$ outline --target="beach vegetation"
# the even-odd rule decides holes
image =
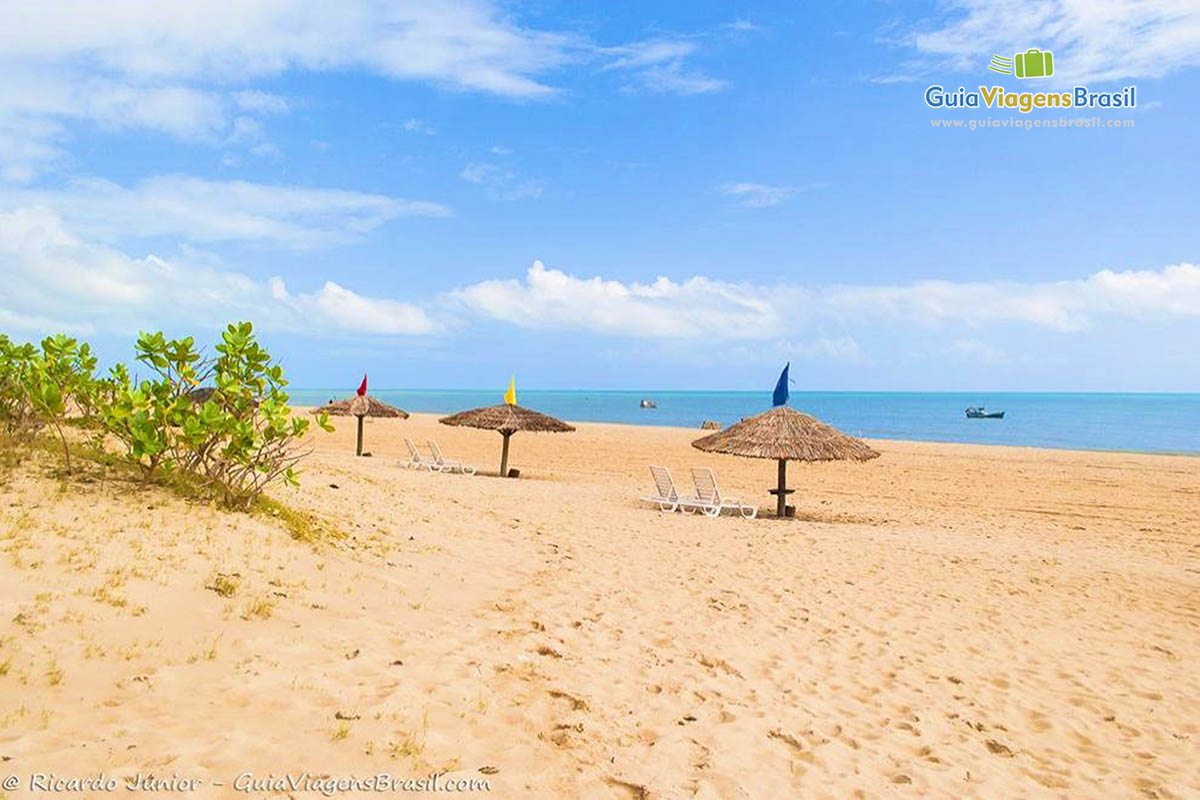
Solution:
[[[48,427],[57,439],[68,475],[80,456],[108,467],[116,464],[103,443],[116,441],[121,447],[119,463],[134,470],[143,482],[160,481],[193,496],[203,496],[235,510],[251,510],[269,484],[297,485],[297,466],[309,452],[299,445],[309,429],[311,420],[291,414],[283,369],[257,340],[249,321],[227,325],[211,356],[200,352],[192,336],[169,340],[162,332],[139,334],[135,347],[136,363],[149,373],[138,379],[125,364],[115,364],[104,377],[95,376],[96,360],[88,344],[61,334],[45,338],[39,348],[0,336],[0,431],[6,444],[29,445]],[[67,433],[72,426],[88,432],[86,443]],[[331,432],[326,414],[316,417],[317,426]]]
[[[254,514],[271,517],[282,525],[295,540],[310,544],[315,544],[345,537],[346,534],[323,521],[316,514],[300,509],[294,508],[264,495],[260,495],[254,499],[250,509]],[[318,568],[324,568],[322,563]]]
[[[246,606],[241,616],[243,620],[249,621],[254,619],[265,620],[270,618],[274,612],[275,602],[269,598],[261,597],[250,601]]]
[[[31,393],[33,363],[37,353],[35,347],[30,343],[18,344],[0,333],[0,430],[8,441],[6,445],[28,442],[40,428],[38,418],[33,409]]]
[[[52,428],[62,448],[64,460],[69,472],[71,465],[71,450],[64,428],[72,416],[87,416],[94,408],[94,372],[96,360],[88,345],[60,333],[42,340],[40,350],[28,343],[18,345],[0,334],[0,425],[6,435],[28,444],[45,426]]]
[[[205,587],[223,597],[228,598],[233,596],[237,593],[240,582],[238,576],[218,572]]]
[[[50,686],[56,686],[62,683],[65,673],[56,661],[52,661],[46,671],[46,675],[47,681]]]
[[[395,739],[388,744],[388,755],[394,759],[419,759],[423,753],[425,748],[424,737],[410,732],[400,732]]]

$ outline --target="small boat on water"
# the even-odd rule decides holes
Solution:
[[[967,418],[976,419],[1003,419],[1005,411],[988,411],[982,406],[977,407],[968,407],[965,412]]]
[[[640,403],[640,407],[644,409],[650,409],[657,408],[657,404],[654,400],[644,399]]]

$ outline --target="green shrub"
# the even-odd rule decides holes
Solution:
[[[187,441],[209,482],[219,493],[219,499],[231,507],[246,509],[268,484],[280,478],[289,485],[297,484],[295,467],[309,452],[296,449],[296,445],[309,428],[309,420],[291,415],[282,368],[256,340],[249,322],[228,325],[215,349],[220,354],[211,365],[215,391],[199,409],[190,427],[185,427]],[[328,431],[333,430],[323,413],[317,420],[319,426]]]
[[[111,368],[108,378],[100,382],[101,414],[104,429],[123,444],[126,458],[140,470],[145,480],[178,469],[193,470],[199,462],[189,452],[184,433],[196,413],[189,393],[207,374],[196,370],[202,356],[195,350],[193,337],[169,341],[159,332],[140,334],[135,346],[137,361],[150,368],[153,378],[134,383],[123,363]]]
[[[89,420],[94,411],[96,388],[94,374],[96,359],[91,353],[89,346],[61,333],[42,340],[42,352],[29,361],[25,384],[32,410],[40,422],[53,427],[62,445],[67,471],[71,469],[70,446],[62,428],[72,414]]]
[[[41,429],[41,423],[33,408],[30,390],[30,377],[38,350],[30,343],[18,345],[0,333],[0,427],[10,440],[20,443],[27,443]]]
[[[122,443],[124,459],[139,470],[144,481],[178,473],[186,484],[232,508],[248,510],[266,487],[277,480],[296,485],[296,466],[309,452],[298,447],[311,422],[291,415],[282,368],[255,339],[250,322],[230,324],[223,333],[214,357],[203,358],[192,337],[169,340],[160,332],[140,334],[136,343],[136,360],[151,372],[146,379],[134,380],[125,364],[115,365],[104,379],[94,378],[95,360],[88,345],[62,335],[45,338],[40,353],[30,345],[17,346],[0,335],[0,421],[8,434],[29,431],[29,437],[44,425],[53,427],[62,443],[67,469],[71,467],[70,448],[63,428],[70,419],[96,431],[98,446],[107,435]],[[316,421],[323,429],[333,430],[324,414]],[[196,390],[210,380],[213,384],[202,396]]]

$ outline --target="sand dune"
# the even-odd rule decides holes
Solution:
[[[883,442],[876,462],[793,467],[799,520],[747,520],[662,514],[636,499],[649,488],[647,463],[714,466],[726,491],[769,508],[774,464],[699,453],[688,446],[697,431],[584,424],[573,435],[516,435],[511,458],[522,480],[432,474],[397,468],[405,436],[438,438],[447,453],[494,472],[499,458],[499,435],[440,426],[429,415],[367,424],[368,458],[353,458],[353,425],[316,437],[300,491],[277,490],[278,499],[318,513],[349,534],[337,543],[314,547],[294,541],[271,519],[228,514],[125,484],[62,485],[36,464],[7,476],[0,494],[0,775],[172,774],[203,781],[202,797],[287,796],[286,791],[235,792],[237,775],[425,775],[434,770],[490,781],[493,796],[711,798],[812,797],[1200,797],[1200,458]]]

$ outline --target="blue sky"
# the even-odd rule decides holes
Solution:
[[[524,387],[760,388],[790,359],[798,389],[1198,391],[1200,381],[1200,237],[1197,233],[1200,8],[1176,0],[1091,5],[1059,2],[829,3],[306,3],[163,4],[128,0],[65,13],[57,2],[6,9],[0,63],[0,331],[29,339],[60,328],[88,337],[109,359],[124,358],[137,329],[160,328],[210,341],[224,321],[251,318],[298,386],[353,387],[364,370],[378,387],[501,387],[513,371]],[[927,85],[1024,91],[1138,87],[1138,109],[1116,112],[934,111],[922,101]],[[934,129],[933,119],[1017,119],[1132,119],[1131,129]],[[1056,77],[1023,81],[986,70],[991,54],[1053,49]]]

